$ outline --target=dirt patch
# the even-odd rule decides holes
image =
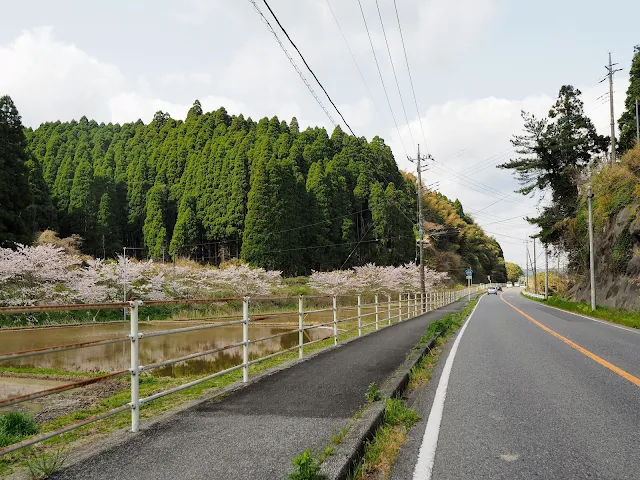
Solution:
[[[60,417],[96,404],[105,399],[114,395],[128,387],[125,379],[111,379],[64,392],[43,397],[21,403],[8,408],[12,410],[31,413],[39,424],[47,423]],[[37,375],[41,379],[54,380],[77,381],[83,377],[68,377],[52,375]],[[35,379],[36,375],[28,377],[16,375],[11,376],[15,378],[28,379]]]

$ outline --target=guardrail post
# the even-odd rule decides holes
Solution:
[[[402,321],[402,294],[399,294],[398,299],[399,297],[399,310],[398,321]]]
[[[420,294],[420,313],[423,314],[425,313],[424,297],[424,293],[422,291]]]
[[[411,316],[411,304],[410,293],[407,293],[407,318],[408,320]]]
[[[378,294],[376,294],[375,297],[375,325],[377,331],[379,328],[379,307]]]
[[[361,312],[361,295],[357,295],[357,306],[358,326],[358,335],[361,336],[362,334],[362,321]]]
[[[391,325],[391,296],[389,295],[387,295],[388,303],[388,325]]]
[[[249,297],[245,296],[243,300],[243,346],[242,350],[243,354],[243,382],[245,383],[248,381],[249,355]]]
[[[417,316],[418,316],[418,295],[414,293],[414,317]]]
[[[130,358],[131,362],[130,366],[131,382],[131,431],[135,433],[139,430],[140,409],[139,396],[139,342],[138,319],[138,307],[143,303],[133,298],[130,300]]]
[[[337,345],[338,341],[337,324],[338,319],[337,316],[337,296],[333,295],[333,327],[334,345]]]
[[[299,346],[298,350],[299,358],[303,358],[303,353],[304,331],[304,327],[303,322],[304,318],[303,305],[303,295],[300,295],[299,298],[298,312],[299,326]]]

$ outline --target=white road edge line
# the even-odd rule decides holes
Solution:
[[[480,299],[464,324],[457,337],[448,356],[442,372],[428,419],[427,423],[413,475],[413,480],[430,480],[434,463],[440,427],[443,414],[444,406],[448,384],[454,359],[461,339],[465,331],[484,295]]]
[[[580,314],[549,305],[540,303],[541,302],[535,302],[545,307],[567,313],[593,321],[599,323],[612,327],[624,330],[633,333],[640,334],[640,330],[620,325],[610,322]]]

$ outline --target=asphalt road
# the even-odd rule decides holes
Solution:
[[[365,393],[369,384],[375,381],[379,386],[405,360],[406,356],[424,334],[429,323],[463,307],[464,302],[458,302],[408,321],[399,323],[329,351],[265,378],[218,401],[209,401],[174,416],[171,420],[141,431],[123,444],[111,448],[51,477],[58,479],[154,479],[286,479],[293,459],[307,448],[317,452],[328,445],[332,434],[340,431],[365,402]]]
[[[609,479],[640,479],[640,331],[621,328],[557,310],[521,297],[518,290],[509,290],[501,296],[484,296],[456,344],[449,341],[428,387],[412,400],[424,418],[411,431],[392,473],[391,479],[572,479],[576,478]],[[445,359],[452,361],[441,418],[434,407],[442,397],[442,380],[447,377]],[[439,431],[433,428],[440,418]],[[455,358],[449,355],[457,347]]]

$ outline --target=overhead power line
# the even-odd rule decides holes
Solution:
[[[389,108],[391,113],[396,130],[399,136],[399,140],[401,144],[405,154],[405,158],[409,157],[400,132],[389,98],[377,57],[368,26],[367,24],[362,5],[361,0],[358,0],[358,2],[365,27],[377,69],[382,85]]]
[[[409,78],[415,106],[422,135],[424,143],[425,148],[429,157],[429,151],[428,147],[425,133],[423,128],[422,121],[413,83],[406,49],[403,34],[397,6],[396,0],[394,0],[394,7],[395,11],[400,35],[406,64]]]
[[[378,114],[382,119],[382,113],[373,95],[362,71],[359,65],[344,33],[329,0],[325,0],[341,35],[360,76],[375,107],[378,112]]]
[[[402,108],[405,118],[411,139],[413,147],[416,145],[411,129],[400,87],[393,60],[385,30],[380,8],[378,0],[376,0],[376,5],[381,25],[382,31],[386,46],[393,74],[397,88]]]
[[[320,81],[309,65],[304,57],[283,26],[269,5],[267,0],[263,0],[265,5],[277,23],[280,28],[299,55],[303,62],[306,67],[312,75],[325,94],[328,99],[347,127],[353,136],[356,136],[352,129]],[[254,4],[253,0],[249,0],[253,2]]]
[[[293,59],[280,39],[268,20],[259,8],[254,0],[249,0],[249,1],[260,16],[262,20],[268,27],[271,32],[290,62],[293,67],[308,89],[318,104],[322,109],[335,127],[337,124],[310,84]]]

